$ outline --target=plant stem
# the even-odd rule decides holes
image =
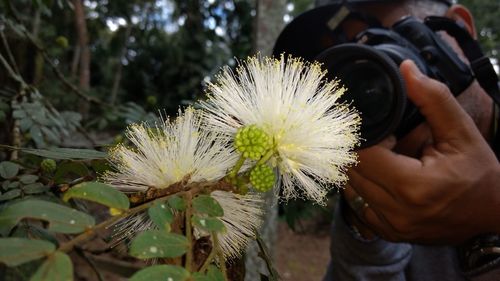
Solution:
[[[271,158],[271,157],[274,153],[274,148],[273,150],[272,148],[268,150],[264,156],[259,159],[259,160],[256,164],[256,166],[259,165],[263,164]]]
[[[110,226],[119,220],[126,217],[131,215],[142,211],[146,209],[152,205],[156,202],[166,201],[170,196],[164,196],[166,197],[159,198],[155,200],[145,203],[134,208],[128,210],[119,215],[112,217],[89,229],[83,233],[77,236],[73,239],[61,245],[58,250],[60,251],[67,252],[71,251],[75,245],[88,240],[92,238],[98,231],[106,228]]]
[[[213,234],[214,246],[214,250],[216,253],[218,258],[219,264],[221,270],[225,281],[228,281],[227,271],[226,266],[225,259],[219,245],[217,235],[216,233]]]
[[[234,179],[244,163],[246,159],[242,154],[233,168],[230,172],[229,174],[229,178]]]
[[[204,273],[207,269],[208,267],[211,263],[214,258],[216,251],[214,244],[212,247],[210,252],[208,256],[204,262],[202,266],[199,270],[199,272]],[[216,237],[216,234],[213,232],[211,232],[211,236],[214,241],[215,241]]]
[[[173,192],[163,193],[158,193],[152,192],[153,195],[158,195],[156,198],[146,197],[147,201],[141,201],[141,203],[135,207],[125,211],[121,214],[110,218],[93,227],[90,228],[73,239],[67,242],[62,244],[59,248],[60,251],[67,252],[71,251],[73,247],[92,238],[97,232],[110,226],[121,219],[140,212],[148,208],[156,202],[161,202],[165,201],[174,195],[183,195],[188,192],[192,195],[204,192],[210,192],[216,190],[234,191],[234,187],[223,180],[215,182],[194,183],[187,185],[182,182],[173,184],[165,188],[165,190],[169,190]],[[146,196],[152,196],[148,192]]]
[[[192,196],[191,192],[186,192],[185,195],[186,203],[187,207],[185,213],[185,227],[186,235],[188,242],[188,248],[186,254],[186,258],[185,267],[187,271],[191,272],[192,268],[193,254],[192,228],[191,224],[192,208]]]

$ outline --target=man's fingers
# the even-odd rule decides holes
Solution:
[[[358,158],[359,162],[357,166],[353,167],[352,169],[357,171],[366,178],[381,186],[386,187],[391,190],[398,187],[402,182],[406,182],[409,178],[414,177],[415,173],[423,167],[420,160],[398,154],[384,147],[375,144],[374,146],[358,151]]]
[[[422,74],[416,65],[411,60],[405,60],[400,66],[400,70],[407,85],[408,95],[411,101],[418,107],[420,112],[426,119],[432,131],[435,142],[445,142],[463,138],[467,128],[475,128],[473,122],[467,114],[462,108],[445,85]]]
[[[365,178],[354,170],[349,170],[349,183],[346,188],[344,192],[347,200],[352,199],[359,194],[371,207],[379,210],[388,212],[395,211],[395,200],[393,196],[387,191],[382,187],[377,185],[369,180]]]

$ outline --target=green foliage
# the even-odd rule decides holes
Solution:
[[[189,243],[185,236],[173,233],[167,233],[163,231],[152,230],[146,231],[138,235],[132,242],[130,249],[130,255],[143,259],[154,258],[172,258],[181,256],[186,253]]]
[[[215,232],[221,232],[225,231],[225,227],[223,223],[220,219],[213,217],[203,217],[195,215],[192,218],[192,223],[196,226],[210,233]]]
[[[63,200],[67,201],[75,198],[87,200],[99,203],[108,207],[113,208],[120,210],[127,210],[129,207],[129,200],[125,194],[106,184],[98,182],[84,182],[76,185],[66,192],[64,193]]]
[[[48,222],[48,230],[50,231],[62,233],[79,233],[84,231],[95,224],[95,220],[92,216],[60,204],[34,199],[28,199],[13,203],[7,206],[0,211],[0,235],[5,236],[23,219],[35,219]]]
[[[31,154],[47,158],[58,159],[69,159],[73,160],[80,159],[101,159],[106,157],[108,155],[105,153],[100,151],[89,149],[78,149],[68,148],[52,147],[54,148],[42,149],[19,148],[22,152]]]
[[[496,0],[458,0],[459,3],[466,6],[471,12],[474,17],[478,37],[482,47],[490,57],[499,58],[500,46],[500,17],[498,17],[498,12],[500,9],[500,2]]]
[[[0,238],[0,247],[3,251],[0,251],[0,262],[5,264],[8,266],[17,266],[24,263],[41,258],[47,256],[55,251],[55,245],[49,242],[41,240],[37,240],[20,238]]]
[[[142,270],[134,274],[129,280],[132,281],[147,281],[158,280],[179,281],[186,281],[190,277],[190,273],[185,269],[179,266],[167,265],[155,265]]]
[[[166,232],[170,232],[171,228],[170,224],[174,221],[174,216],[171,210],[171,207],[166,203],[161,202],[163,203],[156,203],[151,207],[148,210],[148,214],[150,218],[156,225],[160,230],[165,230]]]
[[[31,278],[30,281],[68,281],[73,280],[73,266],[70,257],[64,253],[56,251],[47,257],[43,264],[42,264]]]
[[[10,179],[14,177],[18,174],[19,170],[19,165],[15,163],[8,161],[2,161],[4,162],[0,162],[0,177],[1,177],[5,179]]]
[[[192,275],[194,281],[224,281],[224,276],[222,272],[215,266],[211,264],[208,268],[206,273],[197,272]]]
[[[179,211],[183,211],[187,208],[185,200],[181,197],[176,195],[172,195],[168,200],[168,204],[174,209]]]
[[[195,211],[199,213],[205,214],[212,217],[218,217],[223,216],[224,213],[222,208],[218,202],[210,196],[208,195],[199,195],[193,199],[192,204]]]

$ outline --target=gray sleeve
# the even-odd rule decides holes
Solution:
[[[379,238],[368,241],[356,234],[346,223],[341,212],[344,202],[343,200],[339,200],[335,212],[331,236],[331,261],[326,275],[323,281],[352,280],[366,280],[375,281],[379,280],[390,281],[405,281],[405,269],[411,259],[412,253],[412,245],[405,243],[392,243]]]

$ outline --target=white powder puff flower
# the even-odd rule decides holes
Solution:
[[[110,152],[110,161],[116,171],[105,174],[102,179],[114,187],[125,192],[134,192],[145,191],[152,187],[159,189],[166,188],[173,184],[184,180],[188,185],[192,183],[217,181],[223,178],[236,163],[238,156],[220,134],[200,129],[202,122],[200,112],[189,107],[173,121],[166,121],[154,127],[149,127],[144,124],[137,124],[130,127],[126,134],[135,147],[120,145]],[[220,191],[216,191],[211,194],[219,202],[225,214],[220,218],[226,226],[226,231],[218,236],[218,241],[226,258],[233,258],[238,256],[245,248],[255,229],[259,229],[262,219],[262,201],[258,195],[239,195]],[[115,224],[114,241],[115,246],[126,239],[131,240],[142,231],[153,228],[154,225],[145,212],[127,217]]]
[[[263,206],[264,202],[261,194],[250,193],[243,195],[222,191],[215,191],[210,194],[220,205],[225,213],[220,218],[225,227],[225,231],[217,235],[219,244],[226,259],[234,259],[239,258],[250,241],[255,239],[255,231],[259,229],[262,223],[264,211]]]
[[[115,168],[117,172],[109,172],[103,176],[104,181],[118,189],[128,192],[146,191],[149,187],[165,188],[177,182],[187,179],[187,184],[195,182],[220,180],[234,165],[238,157],[226,142],[221,140],[221,135],[200,129],[201,121],[199,111],[187,107],[184,113],[179,115],[173,122],[166,121],[159,125],[152,127],[142,124],[135,124],[129,127],[126,135],[135,147],[131,148],[124,145],[119,145],[110,152],[110,162]]]
[[[342,184],[347,180],[345,173],[346,168],[356,163],[356,155],[352,150],[358,143],[360,118],[356,111],[337,101],[346,89],[339,88],[337,81],[325,82],[325,72],[318,63],[308,63],[292,57],[277,59],[252,57],[240,64],[235,74],[227,66],[217,77],[217,82],[208,86],[208,101],[200,103],[205,110],[205,118],[208,124],[208,130],[218,131],[233,139],[239,127],[255,125],[265,131],[273,140],[274,157],[270,160],[277,165],[283,185],[281,194],[284,199],[305,196],[319,203],[323,203],[329,187]]]

